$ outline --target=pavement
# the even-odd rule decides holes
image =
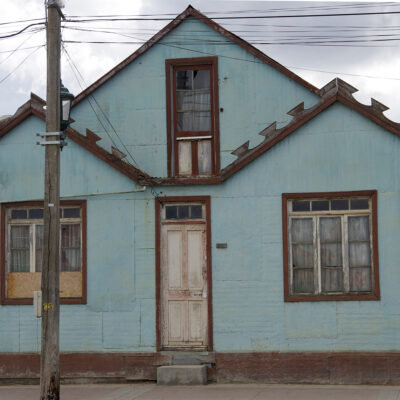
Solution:
[[[334,385],[330,386],[320,385],[273,385],[251,384],[211,384],[203,386],[158,386],[153,383],[138,383],[134,384],[104,384],[82,385],[61,385],[61,400],[199,400],[318,400],[400,400],[400,386],[344,386]],[[0,386],[0,400],[39,400],[39,386],[15,385],[13,386]]]

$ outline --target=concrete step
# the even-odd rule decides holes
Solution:
[[[206,365],[171,365],[169,366],[163,366],[157,368],[157,384],[162,385],[203,385],[207,384],[207,369]]]
[[[215,363],[215,353],[211,352],[199,352],[177,351],[166,351],[161,354],[168,356],[171,360],[171,365],[192,365],[211,364]]]

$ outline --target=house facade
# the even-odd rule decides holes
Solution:
[[[371,105],[360,104],[353,96],[356,89],[337,78],[319,90],[190,6],[136,52],[76,97],[71,114],[73,122],[67,130],[68,145],[61,155],[60,334],[61,376],[73,379],[155,380],[157,367],[177,363],[207,363],[209,379],[224,382],[395,384],[400,383],[400,307],[398,266],[400,230],[400,179],[397,172],[400,149],[400,127],[382,114],[388,108],[371,98]],[[0,122],[1,281],[0,330],[0,379],[37,378],[39,372],[40,320],[33,316],[32,293],[40,288],[44,152],[36,143],[36,133],[45,131],[44,101],[34,95],[12,117]]]

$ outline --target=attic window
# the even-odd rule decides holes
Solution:
[[[168,145],[168,168],[170,176],[183,176],[187,177],[208,176],[215,174],[219,168],[219,158],[218,149],[219,145],[218,122],[218,110],[217,57],[207,57],[203,58],[166,60],[167,92]]]
[[[377,231],[376,198],[376,191],[362,192],[301,194],[283,194],[283,225],[285,284],[285,301],[326,300],[374,300],[379,299],[379,289]]]

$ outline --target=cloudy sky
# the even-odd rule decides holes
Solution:
[[[384,114],[388,117],[400,123],[400,3],[388,2],[346,2],[240,1],[192,0],[191,4],[205,14],[254,45],[270,56],[302,77],[320,88],[337,75],[359,89],[355,97],[367,105],[371,96],[391,108]],[[125,58],[178,14],[187,7],[189,1],[177,0],[65,0],[64,14],[71,19],[79,17],[112,15],[148,18],[152,20],[126,21],[68,22],[63,29],[63,41],[79,41],[79,43],[65,43],[66,49],[78,71],[74,74],[64,52],[62,59],[62,75],[64,83],[75,95]],[[0,39],[0,115],[13,114],[19,106],[27,100],[31,91],[45,98],[45,33],[42,25],[35,25],[16,36]],[[6,36],[44,18],[44,0],[1,0],[0,37]],[[347,16],[333,16],[292,17],[293,15],[364,14]],[[94,44],[88,41],[115,42],[128,42],[130,43]],[[32,19],[37,20],[8,24],[12,22]],[[227,16],[236,17],[231,19],[220,19]],[[265,16],[275,18],[259,18]]]

